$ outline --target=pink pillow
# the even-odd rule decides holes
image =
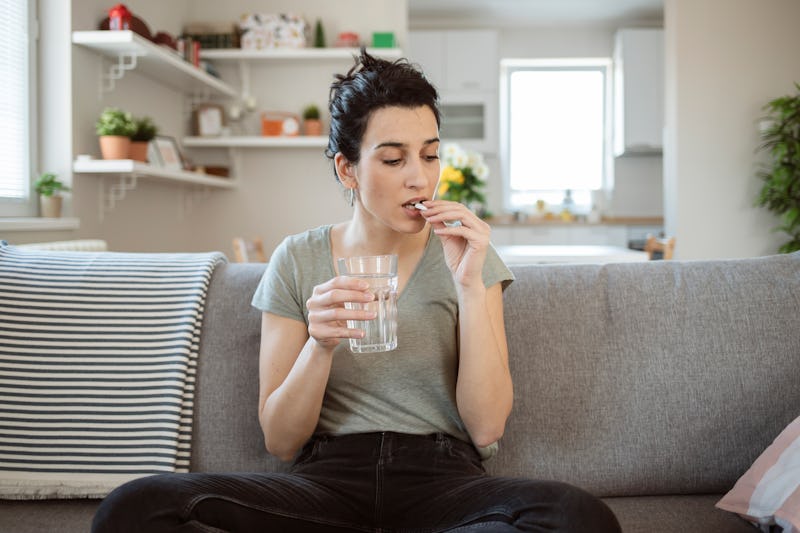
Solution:
[[[746,519],[759,525],[768,525],[777,524],[783,528],[784,533],[797,533],[800,529],[800,416],[786,427],[774,441],[756,460],[747,472],[737,481],[735,485],[715,506],[721,509],[736,513]]]

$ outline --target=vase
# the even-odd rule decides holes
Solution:
[[[58,195],[46,196],[40,194],[40,213],[42,217],[49,218],[58,218],[61,216],[62,202],[62,197]]]
[[[133,160],[143,162],[147,162],[147,155],[149,143],[148,141],[131,141],[130,145],[129,154],[129,158]]]
[[[125,136],[100,136],[99,140],[102,157],[107,160],[118,159],[129,159],[131,141],[129,137]]]

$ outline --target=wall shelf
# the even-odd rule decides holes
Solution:
[[[124,160],[76,160],[73,165],[73,172],[89,174],[130,174],[139,177],[179,182],[184,184],[220,188],[234,188],[238,185],[236,181],[226,178],[210,176],[194,172],[167,169],[132,160],[126,159]]]
[[[211,49],[201,50],[201,57],[205,59],[222,60],[308,60],[322,60],[341,59],[352,60],[353,56],[358,56],[361,51],[357,48],[277,48],[253,50],[249,49]],[[388,59],[396,59],[401,57],[402,51],[398,48],[368,48],[367,52],[373,56]]]
[[[128,191],[136,189],[139,178],[145,178],[175,182],[185,185],[191,185],[193,190],[188,193],[184,192],[182,206],[184,214],[194,204],[196,196],[205,196],[210,188],[223,188],[230,189],[238,187],[238,182],[232,179],[210,176],[194,172],[167,169],[153,166],[133,160],[76,160],[73,164],[73,172],[79,174],[112,175],[118,178],[118,182],[107,186],[105,178],[99,182],[100,191],[99,218],[103,220],[105,213],[114,209],[116,203],[124,199]],[[199,193],[193,189],[200,189]]]
[[[124,76],[125,72],[135,69],[159,82],[183,92],[204,94],[209,93],[234,98],[238,93],[234,88],[185,61],[176,53],[170,49],[152,42],[129,30],[113,31],[99,30],[97,31],[77,31],[72,34],[73,43],[93,50],[116,61],[111,66],[108,74],[103,76],[107,83],[104,87],[105,91],[113,90],[116,81]]]
[[[184,147],[229,148],[323,148],[328,145],[328,136],[306,136],[286,137],[274,136],[276,137],[260,136],[228,136],[226,137],[187,137],[183,138],[182,143]]]

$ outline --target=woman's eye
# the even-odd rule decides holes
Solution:
[[[388,160],[384,160],[384,164],[391,165],[389,166],[394,166],[398,165],[401,161],[401,159],[386,159]]]
[[[438,153],[433,155],[424,156],[427,161],[434,161],[439,159]]]

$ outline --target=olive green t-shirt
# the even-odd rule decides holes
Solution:
[[[455,397],[458,360],[458,310],[456,289],[451,273],[446,265],[441,240],[432,232],[422,257],[397,300],[398,312],[397,349],[388,352],[357,354],[350,352],[348,341],[343,340],[334,352],[333,362],[316,432],[336,435],[369,432],[390,431],[414,434],[446,433],[467,442],[471,442],[457,409]],[[330,241],[331,226],[323,226],[300,234],[287,237],[273,253],[266,271],[252,299],[252,305],[261,310],[309,324],[305,303],[312,295],[314,287],[336,276]],[[482,276],[486,287],[502,282],[504,289],[514,277],[493,248],[489,246]],[[483,456],[493,456],[496,446],[481,451]]]

